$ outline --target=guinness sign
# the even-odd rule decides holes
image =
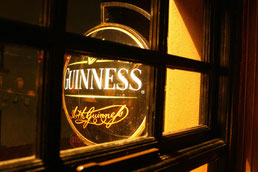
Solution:
[[[100,57],[94,57],[83,55],[74,54],[67,56],[64,69],[63,80],[63,105],[66,117],[71,127],[76,134],[85,144],[90,145],[124,139],[130,139],[138,136],[147,134],[146,129],[146,119],[150,109],[150,100],[152,88],[151,76],[152,76],[151,67],[143,64],[124,61],[104,59]],[[148,42],[138,32],[124,25],[112,23],[104,23],[88,31],[85,36],[116,42],[148,49]]]
[[[150,77],[151,69],[150,67],[142,64],[123,61],[106,60],[104,59],[80,55],[67,56],[65,65],[63,87],[63,103],[66,116],[69,123],[72,129],[83,142],[88,145],[124,139],[128,139],[145,134],[146,118],[149,108]]]

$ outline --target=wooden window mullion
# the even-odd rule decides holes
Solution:
[[[62,97],[62,78],[63,74],[64,54],[65,47],[64,44],[65,24],[66,18],[66,12],[67,0],[49,0],[47,4],[49,4],[49,13],[47,13],[48,17],[48,21],[46,21],[50,31],[53,32],[51,39],[50,45],[45,54],[44,65],[43,97],[42,110],[42,117],[41,130],[40,153],[40,157],[43,161],[47,163],[46,165],[50,167],[57,165],[59,161],[60,143],[61,117],[62,102],[61,104]]]
[[[168,0],[153,0],[151,4],[151,29],[150,34],[151,49],[158,52],[160,54],[166,54],[167,48],[167,33],[168,19],[167,21],[168,15]],[[166,56],[160,56],[161,63],[157,65],[155,65],[155,80],[156,78],[155,85],[155,111],[153,123],[154,137],[159,140],[162,136],[164,121],[164,116],[165,94],[166,72],[166,66],[165,62]]]

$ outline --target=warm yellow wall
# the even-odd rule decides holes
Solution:
[[[201,60],[202,45],[202,41],[203,13],[203,0],[196,0],[192,1],[186,0],[170,0],[169,9],[169,16],[168,49],[168,53],[193,59],[197,60]]]
[[[207,172],[207,168],[208,164],[205,164],[193,170],[190,171],[192,172]]]
[[[165,109],[165,125],[164,132],[167,132],[179,130],[199,125],[199,108],[200,86],[200,74],[196,73],[182,71],[176,70],[167,70],[166,104]]]
[[[199,109],[200,87],[200,79],[201,75],[198,73],[176,70],[168,69],[167,72],[166,98],[165,115],[165,123],[164,132],[172,132],[183,129],[199,125]],[[201,60],[202,42],[202,1],[200,0],[194,1],[194,3],[184,0],[170,0],[169,11],[168,53],[171,54],[185,57],[197,60]]]

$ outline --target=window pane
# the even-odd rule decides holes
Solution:
[[[169,0],[169,17],[168,40],[168,53],[171,54],[188,58],[196,60],[200,60],[205,61],[202,57],[202,45],[203,39],[202,41],[203,33],[203,0],[197,0],[193,3],[189,3],[189,1],[175,0]]]
[[[43,4],[41,0],[10,0],[6,1],[2,0],[4,1],[0,1],[0,17],[6,18],[8,19],[15,20],[28,23],[35,24],[40,24],[40,19],[42,4]]]
[[[150,109],[153,85],[152,78],[153,76],[151,67],[143,64],[124,61],[104,59],[100,57],[94,57],[81,54],[71,54],[66,56],[66,60],[64,74],[63,105],[64,113],[62,116],[62,128],[61,149],[65,149],[108,142],[125,139],[132,139],[141,136],[148,136],[147,127],[148,114],[151,114]]]
[[[205,109],[200,109],[205,102],[205,95],[203,83],[204,83],[206,78],[199,73],[191,72],[187,71],[167,69],[166,95],[165,108],[165,124],[164,131],[165,133],[169,132],[173,132],[188,128],[197,126],[204,123],[204,119]],[[204,100],[200,101],[200,99],[201,98]]]
[[[74,0],[68,0],[67,26],[67,31],[76,33],[104,40],[107,40],[120,43],[143,48],[149,48],[149,36],[150,14],[150,1],[145,0],[138,2],[136,1],[131,4],[120,2],[109,2],[101,0],[88,1],[82,0],[72,1]],[[134,41],[129,42],[125,40],[131,40],[133,38]]]
[[[0,127],[1,125],[0,132],[0,161],[34,155],[35,140],[37,99],[38,95],[37,88],[38,71],[41,61],[37,50],[31,48],[2,44],[0,46]]]

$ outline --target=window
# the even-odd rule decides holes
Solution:
[[[0,162],[0,169],[4,170],[12,168],[16,170],[68,169],[81,171],[91,169],[114,169],[139,170],[147,171],[160,170],[191,170],[209,162],[208,168],[213,168],[213,161],[225,155],[226,145],[228,141],[230,113],[230,71],[228,51],[224,46],[229,44],[229,22],[222,20],[226,15],[227,9],[223,9],[225,13],[218,17],[218,8],[216,2],[211,1],[200,1],[202,22],[198,22],[198,27],[203,27],[197,35],[202,35],[202,47],[198,41],[200,59],[187,55],[183,55],[168,49],[170,39],[169,35],[174,27],[170,22],[169,13],[175,14],[168,8],[176,4],[180,10],[193,10],[188,4],[182,9],[182,3],[188,3],[169,0],[160,1],[156,0],[136,2],[80,1],[44,0],[40,25],[32,25],[37,23],[4,16],[0,20],[0,44],[6,46],[12,45],[20,47],[26,46],[34,55],[27,55],[24,48],[20,54],[31,60],[27,68],[31,73],[26,75],[32,83],[24,98],[25,104],[34,103],[33,110],[28,114],[34,118],[32,126],[24,124],[21,128],[22,131],[31,130],[28,136],[33,143],[29,151],[19,146],[17,150],[25,153]],[[6,56],[6,50],[1,49],[1,71],[5,70],[5,61],[13,61],[10,56]],[[3,133],[12,132],[2,126],[10,127],[11,123],[1,124],[1,145],[3,142]],[[0,74],[0,86],[4,85],[4,72]],[[19,75],[16,80],[18,88],[23,84]],[[175,126],[191,118],[194,119],[185,125]],[[181,97],[192,95],[188,102]],[[219,24],[225,28],[221,31],[217,28]],[[20,116],[25,110],[14,113]],[[26,116],[22,120],[33,119]],[[0,118],[4,114],[1,108]],[[196,87],[188,87],[190,83]],[[129,111],[132,116],[127,117]],[[6,79],[11,82],[11,77]],[[21,58],[16,60],[23,62]],[[16,51],[10,50],[11,54]]]
[[[35,153],[36,127],[36,111],[37,105],[38,91],[36,87],[37,83],[39,69],[41,65],[40,52],[33,48],[25,47],[3,44],[2,47],[3,66],[1,76],[1,125],[1,161],[28,156],[33,156]],[[9,134],[14,133],[16,134]]]

